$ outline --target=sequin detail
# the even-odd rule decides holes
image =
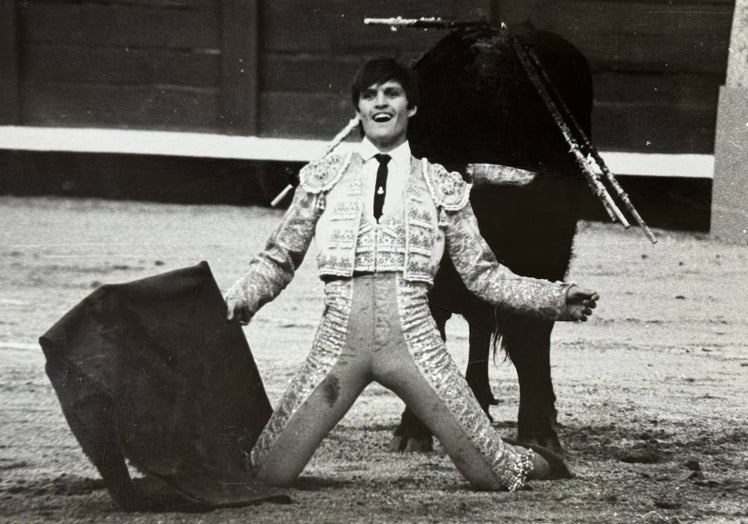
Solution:
[[[432,199],[428,197],[427,183],[419,161],[411,159],[411,171],[405,190],[402,213],[385,217],[380,224],[372,224],[363,214],[361,171],[362,161],[359,155],[354,155],[345,173],[328,195],[327,211],[317,226],[317,235],[319,250],[317,261],[320,275],[352,277],[354,271],[402,271],[407,279],[432,284],[443,252],[443,233],[438,229],[436,208]]]
[[[472,445],[487,459],[501,484],[511,491],[518,489],[524,485],[528,474],[532,468],[534,452],[530,450],[517,451],[503,442],[490,423],[445,347],[429,311],[425,285],[408,282],[399,277],[398,282],[399,314],[404,337],[410,353],[417,367],[459,423]]]
[[[249,272],[230,289],[226,296],[244,301],[252,315],[265,303],[274,298],[291,280],[295,270],[303,259],[312,237],[316,234],[319,250],[317,261],[320,275],[351,277],[354,271],[402,271],[406,280],[432,285],[444,247],[445,240],[451,258],[469,290],[484,301],[517,313],[552,320],[567,320],[566,299],[568,285],[515,275],[508,268],[501,266],[480,234],[477,222],[469,203],[455,212],[441,207],[437,208],[427,195],[428,176],[420,169],[417,159],[412,161],[411,172],[404,200],[405,224],[385,223],[377,231],[367,230],[362,214],[361,158],[356,154],[350,161],[345,174],[329,192],[314,194],[298,188],[292,204],[279,226],[268,241],[265,250],[251,262]],[[323,214],[319,200],[327,195],[327,206]]]
[[[449,211],[457,211],[465,207],[469,200],[472,184],[465,182],[459,173],[449,171],[439,164],[429,164],[426,158],[422,158],[422,167],[423,175],[427,183],[429,191],[436,205]]]
[[[437,271],[444,249],[444,236],[437,223],[437,209],[434,202],[429,196],[427,167],[428,163],[413,161],[411,167],[411,173],[404,202],[405,206],[405,218],[406,254],[404,276],[406,280],[426,283],[431,286]]]
[[[520,276],[513,273],[507,268],[499,264],[494,255],[480,234],[478,224],[470,205],[458,211],[445,213],[445,230],[447,248],[451,259],[469,290],[475,295],[483,300],[500,308],[525,315],[548,320],[562,320],[566,318],[566,297],[568,284]]]
[[[317,264],[320,275],[350,277],[354,270],[354,261],[357,238],[357,231],[363,212],[363,204],[362,200],[363,186],[360,176],[362,161],[360,155],[356,154],[348,162],[345,170],[335,185],[327,194],[327,209],[316,227],[317,244],[319,249],[317,257]]]
[[[353,282],[349,280],[341,280],[328,283],[325,287],[325,298],[326,312],[317,330],[311,350],[303,367],[292,380],[250,453],[250,460],[253,467],[260,466],[276,440],[293,416],[329,373],[338,359],[346,342],[352,302]]]
[[[389,216],[375,226],[363,217],[362,217],[358,233],[355,255],[355,271],[387,272],[403,271],[405,264],[405,226],[401,217]]]
[[[303,167],[299,173],[300,185],[308,192],[314,194],[323,193],[329,191],[339,180],[342,176],[351,160],[352,152],[350,152],[346,155],[336,154],[330,154],[320,159],[311,162]]]
[[[277,228],[268,239],[264,250],[250,261],[247,273],[235,282],[226,293],[226,298],[232,298],[246,305],[251,318],[261,306],[275,298],[292,280],[296,270],[302,262],[314,235],[315,227],[322,212],[318,205],[319,195],[312,194],[299,187],[296,191],[293,201]]]

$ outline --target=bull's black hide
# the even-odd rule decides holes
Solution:
[[[114,501],[123,509],[194,508],[239,505],[268,499],[283,500],[286,496],[251,479],[245,458],[271,414],[271,408],[242,330],[237,323],[226,323],[224,302],[206,262],[198,265],[125,284],[102,286],[76,306],[39,339],[47,360],[46,370],[61,403],[65,417],[83,449],[100,472]],[[125,458],[149,479],[162,481],[132,483]]]
[[[566,142],[519,61],[511,38],[516,37],[532,48],[583,130],[590,136],[592,82],[589,66],[581,53],[557,35],[522,26],[508,31],[486,25],[450,32],[414,65],[422,95],[417,113],[409,125],[409,140],[414,153],[463,172],[466,163],[497,163],[540,173],[529,186],[484,186],[472,189],[471,200],[482,234],[502,264],[519,274],[556,281],[566,277],[579,213],[578,192],[585,185]],[[518,371],[520,399],[517,440],[562,450],[554,428],[556,413],[550,366],[550,337],[553,323],[500,312],[468,293],[450,261],[445,256],[429,299],[434,316],[444,336],[444,324],[452,313],[462,314],[470,325],[470,350],[467,379],[485,410],[493,398],[488,382],[489,342],[493,332],[501,336],[503,346]],[[402,449],[430,449],[431,438],[427,429],[407,411],[392,443]]]

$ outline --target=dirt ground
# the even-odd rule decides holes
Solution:
[[[60,316],[100,284],[132,280],[208,260],[219,285],[225,288],[237,277],[281,216],[279,211],[260,208],[177,205],[73,199],[0,197],[0,520],[7,522],[345,522],[551,521],[556,522],[748,522],[748,248],[720,243],[701,235],[656,231],[660,243],[651,246],[639,231],[581,222],[570,279],[598,290],[602,298],[595,316],[587,324],[560,324],[555,328],[552,358],[561,436],[577,478],[533,483],[524,491],[495,493],[472,491],[440,449],[426,455],[398,455],[387,451],[390,436],[403,404],[383,387],[371,386],[320,448],[290,493],[293,502],[197,513],[126,514],[117,511],[68,428],[44,370],[44,358],[36,341]],[[289,288],[262,311],[245,330],[272,403],[276,402],[309,347],[323,305],[311,255]],[[514,435],[518,393],[516,375],[510,363],[499,358],[491,369],[491,383],[502,404],[491,409],[499,431],[508,438]],[[458,318],[448,325],[449,349],[462,368],[467,354],[467,326]]]

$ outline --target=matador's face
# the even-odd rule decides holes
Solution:
[[[391,80],[380,84],[374,84],[359,94],[357,115],[360,119],[366,137],[383,152],[390,151],[407,140],[407,127],[409,118],[415,115],[417,107],[408,108],[408,100],[404,89],[398,81]]]

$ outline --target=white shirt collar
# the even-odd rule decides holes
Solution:
[[[386,153],[391,156],[392,160],[390,161],[397,163],[409,162],[411,157],[411,151],[408,140],[394,149]],[[364,161],[366,162],[381,152],[368,138],[364,137],[359,148],[359,153]]]

